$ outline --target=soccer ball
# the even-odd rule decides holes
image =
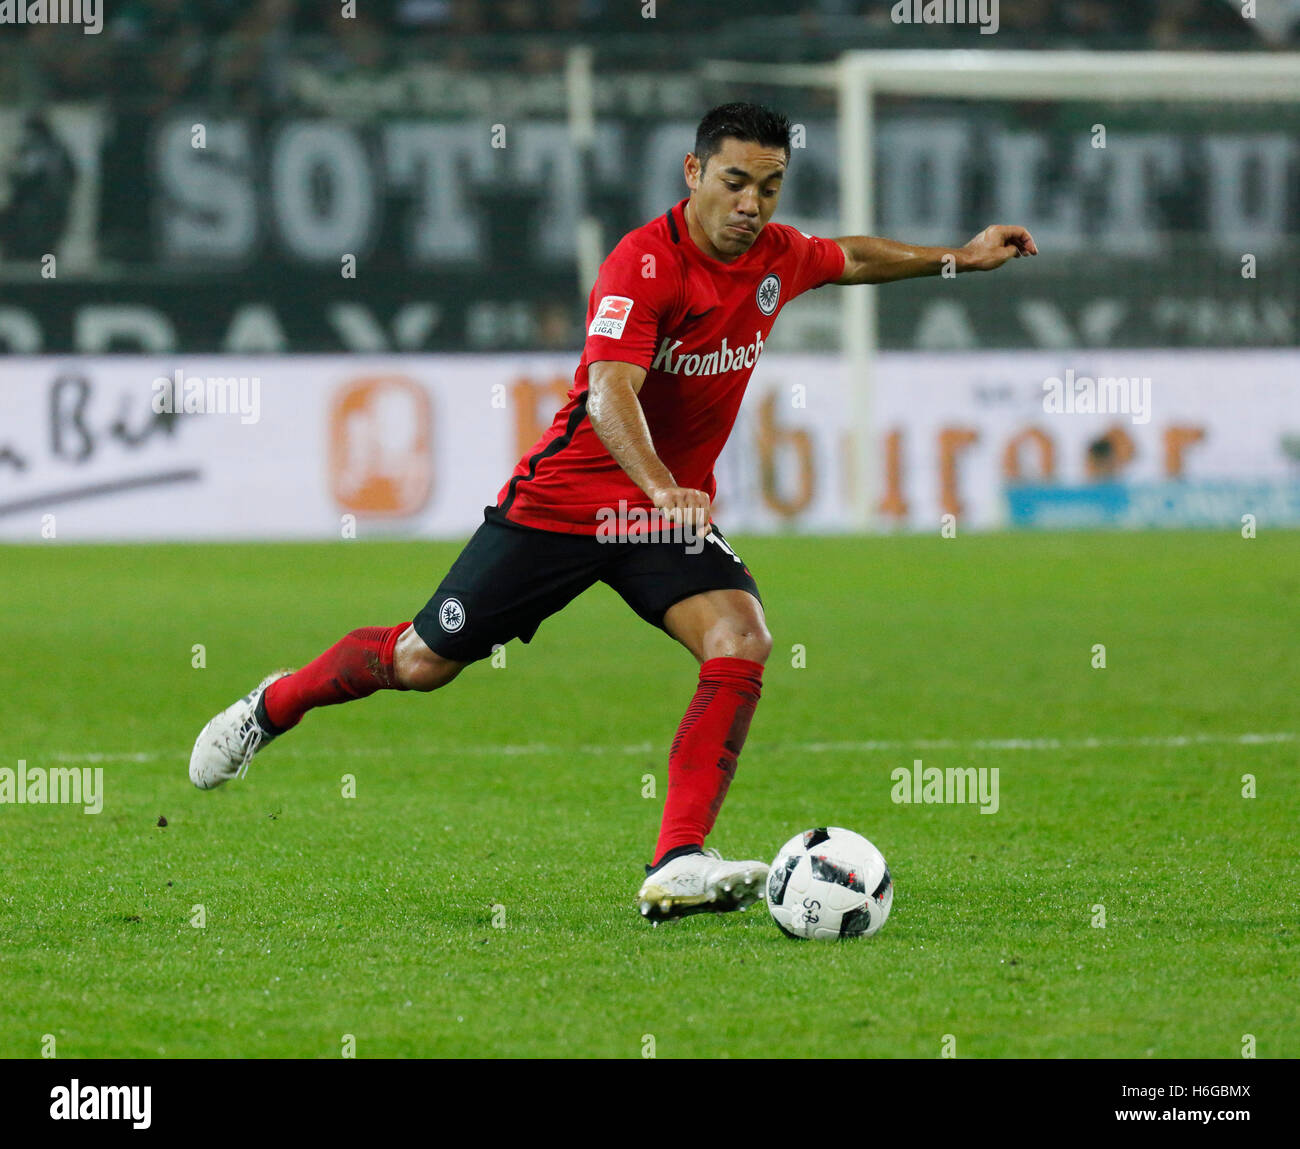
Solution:
[[[837,827],[811,829],[794,836],[783,846],[770,868],[767,886],[767,904],[776,924],[787,936],[823,940],[870,936],[878,932],[889,916],[894,891],[888,865],[879,850],[862,835]]]

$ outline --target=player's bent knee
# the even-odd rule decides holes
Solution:
[[[431,654],[430,658],[421,660],[409,667],[398,679],[407,689],[424,692],[430,692],[448,684],[459,674],[465,664],[453,662],[443,659],[435,654]]]
[[[743,637],[740,648],[740,652],[734,656],[756,662],[761,664],[765,664],[772,651],[773,644],[771,636],[765,628],[758,632],[747,634]]]
[[[398,685],[406,689],[424,692],[434,691],[452,681],[467,664],[446,659],[432,651],[411,626],[399,638],[394,656],[394,670]]]
[[[764,664],[770,655],[773,646],[772,637],[763,623],[756,620],[726,620],[706,633],[704,644],[704,659],[720,657],[740,658]]]

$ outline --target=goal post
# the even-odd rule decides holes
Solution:
[[[844,234],[872,234],[876,225],[876,100],[882,96],[1001,101],[1034,100],[1047,102],[1092,101],[1107,104],[1126,101],[1300,104],[1300,53],[1118,52],[1003,50],[897,50],[849,51],[825,66],[708,61],[701,70],[712,79],[743,85],[832,89],[837,95],[840,222]],[[851,378],[852,521],[860,530],[876,526],[881,463],[874,449],[875,360],[878,346],[877,287],[863,287],[841,293],[842,345]],[[969,237],[953,236],[952,243]]]
[[[594,55],[590,46],[579,44],[571,47],[566,54],[564,75],[568,134],[574,157],[574,194],[577,211],[576,227],[579,313],[585,314],[587,296],[595,282],[604,256],[602,228],[592,200],[592,183],[595,167],[595,132]]]

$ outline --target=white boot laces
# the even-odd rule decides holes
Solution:
[[[262,742],[262,732],[254,719],[250,718],[240,732],[240,749],[241,753],[240,764],[236,777],[240,779],[245,778],[250,762]]]

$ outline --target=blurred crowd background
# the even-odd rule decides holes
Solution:
[[[412,59],[462,69],[503,65],[531,71],[555,69],[575,36],[598,45],[614,58],[677,65],[688,55],[726,53],[740,59],[827,60],[846,48],[902,47],[890,0],[753,0],[731,5],[695,0],[656,0],[653,20],[642,14],[648,0],[357,0],[353,17],[344,17],[342,3],[301,0],[106,0],[104,34],[90,37],[58,26],[7,27],[0,35],[3,90],[11,99],[20,88],[53,99],[98,96],[160,110],[172,101],[199,96],[232,100],[244,107],[288,99],[288,90],[278,79],[291,64],[307,62],[329,74],[390,68]],[[1294,46],[1300,39],[1300,0],[1267,0],[1247,19],[1238,0],[1000,0],[997,48],[1220,50]],[[906,47],[972,46],[970,28],[929,23],[906,28]]]

